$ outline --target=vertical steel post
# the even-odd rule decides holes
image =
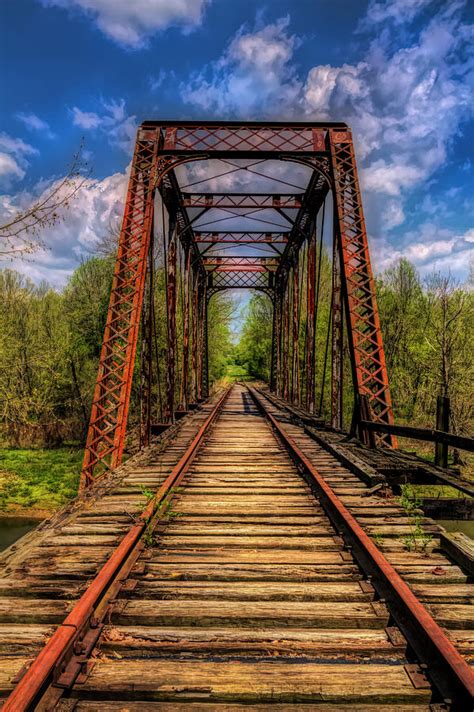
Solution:
[[[275,392],[276,388],[278,357],[278,312],[279,306],[278,301],[278,291],[275,287],[272,300],[273,311],[272,316],[272,333],[271,350],[270,373],[270,390]]]
[[[446,432],[449,432],[450,415],[450,399],[445,396],[438,396],[437,399],[436,425],[436,429]],[[448,447],[447,443],[435,442],[435,464],[445,468],[448,466]]]
[[[106,324],[92,406],[80,483],[80,490],[92,484],[95,475],[113,468],[121,463],[124,445],[145,281],[147,259],[153,218],[153,199],[158,167],[159,128],[146,129],[139,128],[130,174],[123,221],[120,234]]]
[[[182,367],[181,390],[181,405],[184,410],[188,410],[189,400],[189,341],[190,301],[189,291],[191,251],[189,245],[187,245],[184,254],[184,293],[183,297],[184,301],[183,326],[183,354]]]
[[[335,230],[333,246],[332,281],[332,332],[331,361],[331,426],[337,429],[342,429],[342,405],[343,383],[343,327],[340,254],[337,232]]]
[[[300,315],[299,304],[299,255],[298,253],[293,268],[293,279],[292,283],[293,291],[292,308],[293,324],[292,343],[293,341],[292,358],[291,398],[293,403],[298,405],[300,400],[299,395],[300,382],[299,375],[299,319]]]
[[[316,258],[317,240],[316,230],[314,229],[311,233],[309,240],[308,247],[307,276],[307,307],[306,330],[306,345],[305,349],[306,355],[306,409],[313,414],[315,406],[315,313]]]
[[[387,371],[368,243],[351,132],[347,129],[342,130],[330,128],[328,132],[328,142],[331,158],[336,224],[341,246],[342,272],[341,276],[348,320],[348,341],[351,359],[354,391],[357,403],[361,402],[359,396],[365,395],[373,420],[393,424],[393,415]],[[377,436],[379,444],[396,445],[396,440],[388,434]]]
[[[193,401],[197,401],[200,397],[198,381],[198,324],[199,302],[199,283],[197,270],[193,268],[192,281],[192,347],[191,356],[192,378],[192,397]]]
[[[283,331],[282,366],[282,377],[283,381],[282,386],[282,395],[285,400],[289,399],[290,366],[289,361],[289,284],[289,278],[288,278],[285,285],[283,308]]]
[[[166,391],[165,421],[174,422],[174,413],[176,364],[176,290],[177,286],[176,279],[177,253],[176,216],[170,216],[168,233],[167,270],[167,338],[168,342],[167,357]]]
[[[197,391],[199,400],[206,397],[204,385],[205,372],[205,350],[205,340],[206,298],[206,277],[199,273],[198,282],[197,319]]]
[[[275,346],[275,389],[278,396],[282,396],[282,385],[283,381],[282,374],[282,362],[283,330],[283,311],[284,289],[284,280],[282,276],[275,286],[276,321]]]
[[[148,259],[148,266],[146,280],[145,297],[142,309],[142,333],[141,356],[141,382],[140,386],[141,392],[140,433],[140,447],[145,447],[150,443],[151,427],[152,390],[153,340],[153,310],[154,288],[154,263],[153,259],[154,245],[153,226],[152,226]]]
[[[203,356],[202,379],[202,387],[203,397],[206,398],[209,396],[209,344],[208,321],[208,312],[209,300],[207,296],[207,287],[205,286],[203,302],[203,333],[202,340]]]

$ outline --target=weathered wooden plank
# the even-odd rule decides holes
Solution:
[[[388,612],[367,602],[335,602],[315,601],[309,602],[293,601],[289,607],[286,602],[272,601],[238,601],[220,600],[215,602],[211,600],[201,601],[176,599],[171,601],[139,598],[121,602],[113,617],[115,623],[130,625],[199,626],[203,627],[221,625],[245,626],[314,627],[327,627],[384,628],[388,622]]]
[[[0,598],[0,623],[57,623],[62,622],[73,605],[71,601],[61,600],[33,599],[25,598]]]
[[[174,599],[178,598],[241,600],[269,601],[274,600],[299,601],[369,601],[373,599],[374,593],[370,591],[364,591],[358,582],[347,581],[343,582],[314,582],[300,583],[278,582],[235,582],[221,583],[214,581],[181,581],[177,582],[161,581],[149,581],[145,580],[140,580],[133,597]]]
[[[374,703],[405,702],[429,702],[431,690],[427,689],[416,689],[402,665],[338,665],[309,663],[296,665],[280,663],[215,663],[149,660],[145,668],[142,661],[116,661],[110,660],[96,665],[81,688],[81,695],[98,700],[116,697],[123,699],[198,701],[209,700],[251,702],[302,702],[314,700],[340,702],[370,702]]]
[[[287,549],[268,549],[262,550],[229,548],[225,549],[203,549],[199,550],[185,549],[167,549],[161,548],[152,550],[152,562],[195,563],[250,563],[287,564],[291,565],[298,564],[328,564],[341,563],[343,559],[338,551],[314,551]]]
[[[350,655],[353,661],[358,657],[377,657],[389,660],[399,659],[405,651],[405,644],[395,645],[389,639],[384,629],[361,629],[287,628],[272,628],[196,627],[186,627],[172,628],[148,626],[109,626],[105,632],[102,646],[104,650],[119,650],[121,654],[137,650],[166,654],[189,652],[202,655],[238,651],[250,654],[254,651],[261,654],[274,652],[306,655],[337,655],[340,659],[344,655]]]
[[[268,712],[268,704],[225,704],[219,703],[183,702],[155,702],[151,701],[141,702],[125,700],[119,701],[108,701],[100,700],[100,712],[143,712],[147,711],[154,712],[186,712],[190,710],[194,712],[232,712],[243,712],[247,709],[257,712]],[[323,701],[319,703],[305,703],[304,712],[355,712],[430,712],[430,706],[426,704],[410,703],[409,705],[403,704],[357,704],[353,702],[349,704],[339,703],[335,705]],[[301,706],[297,704],[271,702],[272,710],[279,712],[301,712]],[[79,701],[73,712],[97,712],[97,701]],[[71,712],[66,707],[63,712]]]
[[[271,549],[284,549],[318,551],[327,550],[338,550],[342,547],[334,542],[334,533],[327,532],[325,536],[301,537],[269,536],[264,537],[256,536],[226,536],[222,534],[217,536],[213,535],[176,536],[166,533],[157,540],[157,547],[167,549],[191,549],[195,550],[208,549],[217,549],[221,550],[234,548],[262,550]]]
[[[146,566],[145,580],[153,578],[179,580],[246,581],[323,581],[351,579],[358,580],[362,578],[359,570],[356,565],[338,561],[330,563],[324,561],[319,564],[307,565],[296,564],[294,562],[283,564],[253,563],[249,565],[233,563],[196,563],[168,562],[164,559],[161,563],[148,562]]]
[[[441,548],[445,552],[459,564],[470,576],[474,576],[474,542],[471,538],[460,532],[442,532],[440,539]]]

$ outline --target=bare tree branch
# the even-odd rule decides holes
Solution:
[[[57,181],[35,201],[23,210],[18,210],[9,221],[0,226],[0,256],[14,257],[23,256],[45,246],[40,234],[44,229],[53,227],[64,219],[64,214],[90,174],[90,170],[83,158],[83,143],[74,155],[66,174],[61,180]]]

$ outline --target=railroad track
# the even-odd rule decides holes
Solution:
[[[17,584],[3,589],[0,650],[7,673],[0,682],[4,695],[15,685],[2,709],[123,710],[237,709],[243,704],[259,709],[270,704],[292,710],[308,704],[340,710],[470,710],[474,685],[467,661],[474,651],[472,636],[472,589],[463,572],[438,551],[436,525],[424,523],[432,538],[425,552],[407,551],[402,540],[412,525],[396,501],[377,493],[367,496],[367,486],[324,450],[259,391],[238,385],[220,395],[201,417],[189,442],[172,445],[168,470],[159,478],[152,465],[130,473],[117,492],[105,499],[102,515],[80,516],[48,544],[61,548],[74,536],[94,550],[109,545],[107,559],[77,602],[68,603],[64,571],[55,589],[51,576],[43,581],[42,598],[28,598],[28,587]],[[12,644],[14,628],[26,620],[44,633],[46,624],[63,618],[68,614],[30,665],[22,666],[26,645]],[[114,497],[133,499],[146,482],[156,488],[132,524],[124,522],[123,507]],[[114,525],[122,531],[120,543],[114,549]]]

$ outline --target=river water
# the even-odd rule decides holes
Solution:
[[[445,528],[448,532],[452,532],[456,531],[461,532],[473,539],[474,539],[474,521],[464,520],[436,520],[436,523]]]
[[[41,520],[22,517],[8,516],[4,517],[0,517],[0,551],[4,550],[22,536],[39,524]]]

